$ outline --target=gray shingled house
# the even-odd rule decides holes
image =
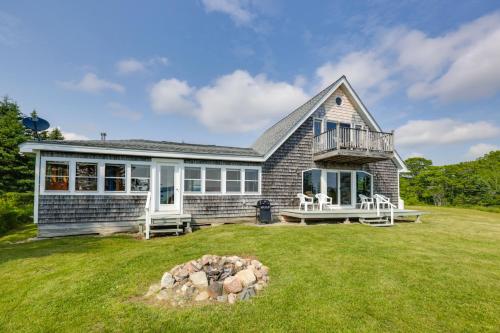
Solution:
[[[248,148],[140,140],[38,141],[23,143],[20,150],[25,153],[36,153],[35,205],[34,218],[41,236],[99,233],[135,230],[149,217],[149,221],[173,219],[179,223],[248,218],[255,217],[256,210],[254,206],[259,199],[269,199],[273,206],[273,214],[277,216],[286,210],[298,208],[297,193],[311,194],[324,193],[331,197],[335,207],[355,209],[359,207],[359,194],[370,196],[377,192],[389,198],[392,203],[402,209],[403,203],[399,197],[399,172],[406,172],[406,166],[394,149],[393,132],[383,132],[344,76],[329,86],[268,129]]]

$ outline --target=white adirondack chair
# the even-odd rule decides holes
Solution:
[[[308,211],[308,207],[312,207],[310,208],[313,209],[313,198],[305,195],[301,193],[298,193],[297,196],[300,200],[299,207],[299,209],[303,209],[301,208],[304,207],[304,211]]]
[[[370,210],[370,207],[374,208],[375,203],[373,198],[369,198],[366,196],[362,194],[359,194],[359,197],[361,201],[360,208],[361,209],[365,209]]]
[[[314,196],[318,199],[319,210],[322,211],[323,209],[323,207],[326,207],[328,209],[332,209],[333,207],[332,202],[332,198],[323,193],[319,193]]]
[[[384,209],[388,209],[392,205],[390,201],[390,199],[383,195],[379,194],[376,194],[374,195],[377,207]]]

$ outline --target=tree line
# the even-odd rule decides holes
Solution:
[[[34,187],[34,156],[25,155],[21,155],[19,151],[19,145],[26,141],[35,139],[35,132],[25,128],[21,123],[23,116],[17,103],[5,96],[0,102],[0,195],[9,192],[32,192]],[[64,140],[62,133],[57,127],[49,131],[43,131],[38,134],[40,139],[51,140]],[[32,111],[31,116],[36,115],[36,111]]]
[[[410,172],[401,175],[400,184],[400,194],[406,204],[429,204],[439,206],[500,206],[500,151],[493,151],[473,161],[441,166],[434,166],[431,160],[418,157],[410,158],[405,161]]]

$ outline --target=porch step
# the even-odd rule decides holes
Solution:
[[[183,229],[175,228],[171,228],[167,229],[152,229],[150,230],[150,234],[161,234],[174,233],[179,234],[184,232]]]
[[[390,224],[389,221],[388,217],[377,217],[373,218],[359,218],[359,222],[362,224],[369,225],[375,227],[389,227],[394,225],[392,224]]]

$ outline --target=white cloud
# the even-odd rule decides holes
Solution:
[[[130,58],[121,60],[116,63],[116,67],[119,74],[129,74],[146,71],[147,68],[157,65],[161,65],[165,66],[169,64],[168,58],[164,57],[154,57],[147,60],[141,61],[134,58]]]
[[[380,30],[369,44],[373,46],[347,53],[337,62],[328,62],[317,68],[316,75],[320,85],[325,86],[344,73],[352,83],[355,89],[361,93],[363,99],[376,99],[394,92],[400,87],[404,87],[409,97],[417,99],[434,98],[447,102],[454,101],[473,100],[494,95],[500,92],[500,12],[496,12],[465,24],[450,32],[435,36],[430,36],[419,30],[410,30],[404,27],[399,27]]]
[[[239,25],[245,25],[250,23],[254,19],[255,15],[251,12],[250,8],[251,1],[247,0],[201,0],[207,12],[220,12],[229,15],[234,22]]]
[[[300,87],[284,82],[277,82],[269,80],[264,74],[253,76],[242,70],[237,70],[232,73],[220,77],[212,84],[196,89],[189,86],[187,82],[175,79],[163,80],[154,85],[150,95],[151,104],[154,111],[158,113],[176,113],[194,116],[209,129],[215,132],[242,132],[256,130],[268,125],[272,121],[287,114],[307,100],[308,96]]]
[[[62,130],[59,126],[56,126],[61,132],[65,140],[89,140],[89,138],[87,136],[75,133]],[[48,129],[49,132],[53,130],[55,128],[53,127],[52,127]]]
[[[420,157],[424,157],[424,154],[417,152],[410,152],[412,153],[408,154],[408,158]]]
[[[476,158],[481,157],[488,153],[492,151],[500,150],[500,146],[492,144],[480,143],[474,145],[470,147],[467,153],[467,157],[475,159]]]
[[[157,113],[169,113],[190,114],[194,112],[195,106],[194,102],[192,100],[195,89],[189,86],[187,82],[178,80],[174,78],[172,79],[164,79],[156,83],[152,88],[150,94],[150,100],[153,110]]]
[[[101,92],[107,90],[123,93],[125,89],[122,85],[108,81],[98,78],[96,74],[92,73],[87,73],[79,82],[71,81],[60,82],[60,85],[67,89],[86,92],[92,93],[96,93]]]
[[[127,107],[119,103],[114,102],[110,102],[107,106],[111,110],[111,114],[117,117],[124,118],[129,120],[136,121],[140,120],[143,116],[144,115],[140,112],[131,110]]]
[[[340,76],[345,75],[356,90],[362,95],[364,100],[368,100],[373,101],[382,97],[389,93],[394,83],[390,79],[391,71],[387,65],[373,52],[353,52],[344,57],[338,62],[334,64],[327,62],[316,70],[316,75],[319,80],[316,90],[318,91],[324,88],[339,78]]]
[[[433,120],[412,120],[400,127],[395,132],[395,137],[396,145],[401,146],[434,145],[449,144],[496,137],[500,135],[500,128],[485,121],[469,122],[462,122],[446,118]]]
[[[306,101],[308,97],[301,88],[285,82],[276,82],[269,80],[263,73],[252,77],[247,71],[237,70],[232,73],[218,78],[212,85],[201,88],[195,95],[200,107],[197,113],[202,123],[212,130],[220,132],[237,132],[261,129],[277,118],[285,115]]]
[[[118,72],[122,74],[127,74],[136,72],[140,72],[145,70],[145,67],[143,63],[135,59],[131,58],[127,59],[125,59],[118,62],[116,65]]]

